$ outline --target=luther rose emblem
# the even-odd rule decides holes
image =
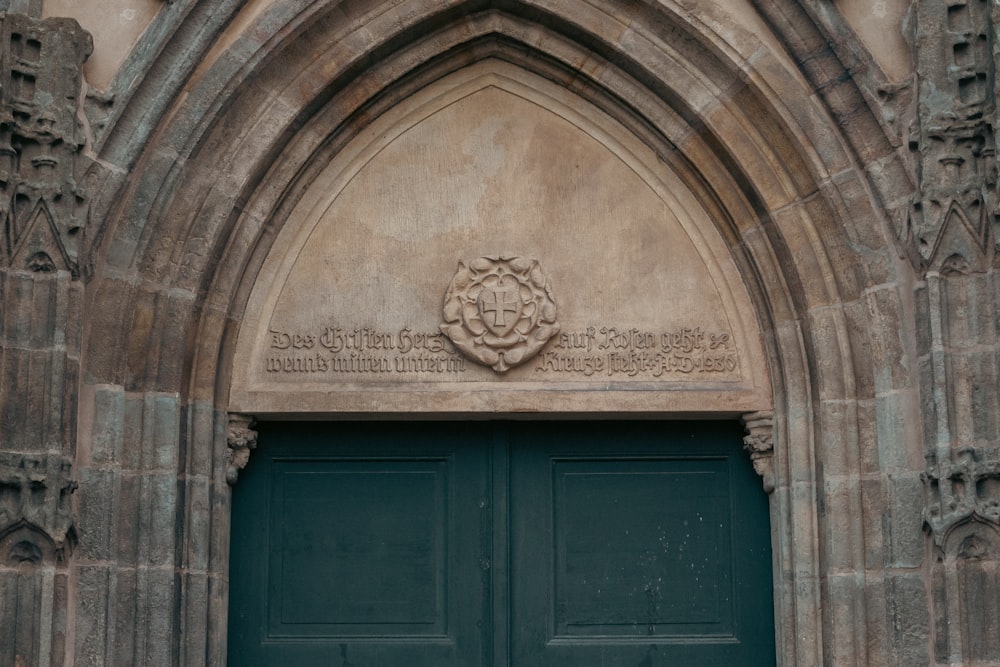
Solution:
[[[556,309],[547,280],[536,260],[507,255],[480,257],[467,265],[461,262],[445,296],[444,321],[440,328],[464,355],[499,372],[503,372],[533,357],[560,330],[556,318]]]

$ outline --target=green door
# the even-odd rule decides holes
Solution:
[[[440,667],[635,667],[775,664],[770,548],[766,498],[741,446],[740,427],[726,423],[664,422],[441,423],[267,424],[261,427],[260,443],[234,491],[231,554],[229,664],[233,666]]]

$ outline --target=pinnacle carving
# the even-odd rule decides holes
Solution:
[[[252,416],[240,414],[230,414],[227,432],[227,454],[226,477],[228,483],[233,486],[238,478],[239,472],[248,464],[251,450],[256,447],[258,434],[254,429],[255,421]]]
[[[559,330],[556,318],[556,307],[548,281],[537,260],[508,255],[479,257],[467,265],[461,261],[445,296],[444,321],[439,328],[464,355],[500,373],[533,358]]]
[[[918,271],[940,270],[946,262],[972,272],[983,271],[991,264],[998,239],[997,228],[1000,217],[1000,197],[997,190],[995,75],[996,66],[990,45],[995,42],[995,27],[989,3],[979,0],[928,0],[915,4],[916,22],[915,46],[918,76],[918,113],[908,142],[915,158],[919,187],[903,231],[903,243]]]
[[[743,437],[744,449],[750,456],[754,469],[762,479],[764,490],[769,494],[775,490],[775,482],[773,468],[773,413],[769,411],[760,411],[743,415],[741,419],[748,433]]]
[[[21,270],[44,272],[67,270],[76,274],[81,236],[89,215],[88,196],[82,183],[91,161],[80,154],[85,141],[78,115],[80,105],[81,67],[92,51],[92,38],[73,19],[59,18],[38,19],[22,14],[0,14],[0,98],[0,220],[2,224],[0,255],[5,265]]]

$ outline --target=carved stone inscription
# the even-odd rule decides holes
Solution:
[[[270,328],[270,348],[265,363],[267,374],[390,374],[394,373],[449,374],[460,373],[466,370],[466,361],[443,334],[416,331],[407,327],[395,332],[388,332],[366,327],[354,328],[328,326],[307,332],[295,332]]]
[[[589,327],[581,331],[560,333],[552,349],[542,353],[535,373],[572,373],[589,377],[596,375],[638,377],[665,379],[706,374],[713,375],[737,373],[739,362],[733,336],[728,332],[705,331],[701,327],[683,328],[667,331],[646,331],[635,328],[601,327]]]
[[[661,331],[643,330],[635,327],[591,326],[582,329],[557,334],[528,366],[534,379],[574,376],[581,379],[604,377],[634,380],[686,380],[698,378],[734,379],[740,373],[739,358],[734,338],[729,332],[707,330],[701,327],[683,327]],[[266,375],[299,377],[333,375],[354,377],[402,374],[454,379],[475,368],[443,333],[422,332],[409,327],[390,332],[368,327],[325,326],[308,331],[295,331],[273,328],[269,330],[270,341],[264,364]]]

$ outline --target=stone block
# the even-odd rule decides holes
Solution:
[[[144,469],[176,471],[178,466],[180,417],[179,401],[176,395],[147,394],[144,399],[144,430],[142,444],[143,450],[142,461]]]
[[[833,276],[829,258],[819,236],[810,212],[804,203],[796,202],[775,213],[772,218],[773,232],[780,240],[774,243],[784,269],[785,279],[793,285],[803,307],[810,309],[827,306],[837,303],[836,282]]]
[[[935,394],[936,377],[934,359],[931,354],[918,360],[918,366],[920,386],[920,412],[923,430],[925,446],[928,451],[933,451],[935,447],[946,434],[941,432],[943,426],[940,422],[939,406]],[[945,408],[941,405],[940,410]]]
[[[892,653],[889,620],[886,610],[889,598],[889,593],[883,572],[868,571],[865,576],[864,604],[865,614],[864,645],[860,647],[863,652],[864,660],[862,664],[879,665],[886,665],[890,664]]]
[[[188,478],[184,484],[184,498],[189,509],[184,526],[185,536],[182,559],[185,568],[194,570],[205,571],[209,570],[211,556],[213,519],[212,512],[211,485],[207,477]]]
[[[90,311],[88,315],[90,330],[89,345],[87,350],[85,378],[91,384],[122,384],[124,356],[122,352],[123,335],[121,322],[127,319],[134,287],[130,282],[110,277],[101,280],[94,288],[95,292],[94,301],[102,305]]]
[[[900,572],[887,575],[887,583],[889,590],[888,604],[891,616],[893,665],[900,667],[931,664],[931,658],[929,654],[930,616],[927,605],[928,595],[924,576],[919,572]]]
[[[115,558],[121,565],[131,565],[136,563],[139,556],[139,544],[141,540],[146,538],[142,531],[153,528],[141,520],[140,511],[140,504],[142,500],[142,490],[141,481],[144,477],[143,473],[127,472],[122,472],[119,482],[120,486],[117,501],[114,506],[115,534],[112,543],[115,549]]]
[[[212,620],[206,617],[206,612],[210,610],[209,597],[209,580],[205,573],[186,573],[181,575],[179,584],[183,591],[184,606],[182,610],[178,632],[185,639],[180,644],[183,664],[191,667],[205,665],[205,647],[209,645],[208,635]]]
[[[819,516],[824,536],[824,559],[829,572],[849,572],[863,566],[855,554],[860,551],[864,541],[863,523],[858,520],[863,511],[861,504],[861,490],[856,479],[846,478],[838,478],[825,482],[822,503],[822,511]]]
[[[864,359],[843,359],[843,342],[847,335],[844,312],[838,307],[811,309],[808,321],[810,341],[810,350],[815,371],[812,379],[817,388],[818,398],[823,401],[842,400],[851,400],[855,398],[854,375],[851,371],[857,367],[865,368]],[[853,346],[850,351],[858,354],[864,354],[864,349]]]
[[[823,476],[829,478],[841,478],[846,476],[859,474],[859,450],[857,426],[857,404],[852,401],[834,399],[821,401],[816,414],[821,437],[817,445],[817,463],[821,468]]]
[[[209,547],[210,571],[215,573],[228,572],[230,545],[228,537],[230,533],[230,520],[232,505],[232,487],[226,482],[224,472],[221,465],[212,486],[210,495],[211,505],[210,509],[211,515],[210,543]]]
[[[113,646],[112,622],[109,616],[112,577],[108,566],[78,566],[74,568],[76,585],[75,606],[72,617],[75,640],[76,641],[73,664],[88,667],[104,667],[115,663],[116,655],[108,652],[110,646]]]
[[[182,408],[182,427],[187,429],[185,436],[186,469],[188,475],[203,476],[210,479],[216,463],[216,457],[222,458],[225,439],[226,418],[225,413],[215,411],[211,404],[197,402]]]
[[[881,478],[864,477],[859,481],[860,486],[858,515],[857,521],[861,524],[862,542],[857,552],[862,555],[854,567],[859,571],[863,569],[868,577],[884,568],[887,558],[888,543],[891,538],[891,528],[887,525],[887,492]]]
[[[112,589],[109,604],[111,608],[110,616],[113,620],[113,627],[109,628],[108,641],[108,649],[112,663],[117,662],[123,664],[143,664],[141,653],[137,653],[137,626],[145,610],[139,606],[140,597],[145,591],[140,589],[140,582],[137,571],[134,567],[124,567],[120,565],[112,571]]]
[[[118,527],[116,523],[117,509],[117,473],[112,470],[84,467],[79,467],[74,472],[80,486],[75,493],[76,499],[77,529],[79,542],[75,552],[78,557],[88,561],[113,561]]]
[[[920,425],[915,413],[915,391],[889,393],[878,397],[875,402],[879,460],[881,469],[889,472],[922,470],[924,466],[924,452],[921,447]]]
[[[887,480],[890,504],[890,511],[887,517],[887,527],[891,532],[891,540],[889,546],[889,566],[898,569],[908,568],[916,570],[924,565],[927,540],[923,527],[922,511],[926,504],[925,487],[918,472],[892,474]]]
[[[138,563],[167,566],[175,563],[177,506],[178,494],[176,473],[146,473],[141,478],[140,533],[139,540]]]
[[[123,469],[133,471],[140,470],[145,467],[144,455],[146,450],[145,444],[147,426],[146,421],[147,406],[144,396],[132,393],[125,393],[122,446],[118,458]]]
[[[735,100],[725,104],[717,105],[704,110],[705,132],[724,144],[732,154],[732,158],[743,172],[752,175],[755,194],[761,198],[764,207],[771,212],[779,211],[799,198],[794,182],[786,171],[783,161],[791,156],[776,153],[755,130],[753,115],[756,108],[740,108]]]
[[[743,234],[744,243],[753,262],[758,266],[762,284],[761,290],[768,294],[783,295],[787,293],[787,287],[783,280],[782,259],[775,255],[766,231],[761,226],[746,230]],[[786,299],[778,297],[769,303],[772,320],[772,325],[776,330],[786,323],[798,320],[794,305],[790,298]]]
[[[915,320],[915,330],[917,346],[917,356],[922,357],[929,355],[934,344],[933,333],[931,326],[930,310],[932,306],[929,300],[930,294],[926,283],[918,283],[914,290]]]
[[[811,167],[816,175],[816,180],[821,182],[831,175],[840,173],[846,170],[853,170],[850,157],[841,138],[828,130],[829,117],[822,101],[811,89],[805,90],[799,87],[804,85],[788,76],[785,62],[770,51],[762,50],[749,61],[752,67],[766,73],[768,84],[781,92],[780,95],[782,100],[795,100],[795,103],[787,103],[784,111],[793,118],[795,122],[809,140],[809,147],[816,152],[815,164]]]
[[[867,291],[865,299],[871,334],[871,361],[876,393],[882,393],[901,389],[911,386],[912,379],[905,339],[909,318],[896,286],[889,285],[882,288]]]
[[[91,461],[96,465],[117,463],[124,444],[125,399],[124,391],[121,387],[110,385],[100,385],[93,388],[93,409],[89,437],[90,443]]]
[[[798,56],[799,60],[806,60],[813,54],[826,49],[828,45],[827,39],[819,31],[808,15],[799,6],[782,3],[763,2],[754,4],[758,10],[769,22],[775,31],[785,39],[789,52]]]
[[[864,591],[859,584],[859,578],[853,571],[841,574],[831,574],[825,578],[824,599],[826,626],[830,631],[823,636],[824,659],[828,664],[839,665],[857,664],[866,645],[864,607]]]
[[[855,414],[859,452],[859,468],[862,475],[869,475],[880,471],[880,461],[876,401],[872,399],[856,401]]]

